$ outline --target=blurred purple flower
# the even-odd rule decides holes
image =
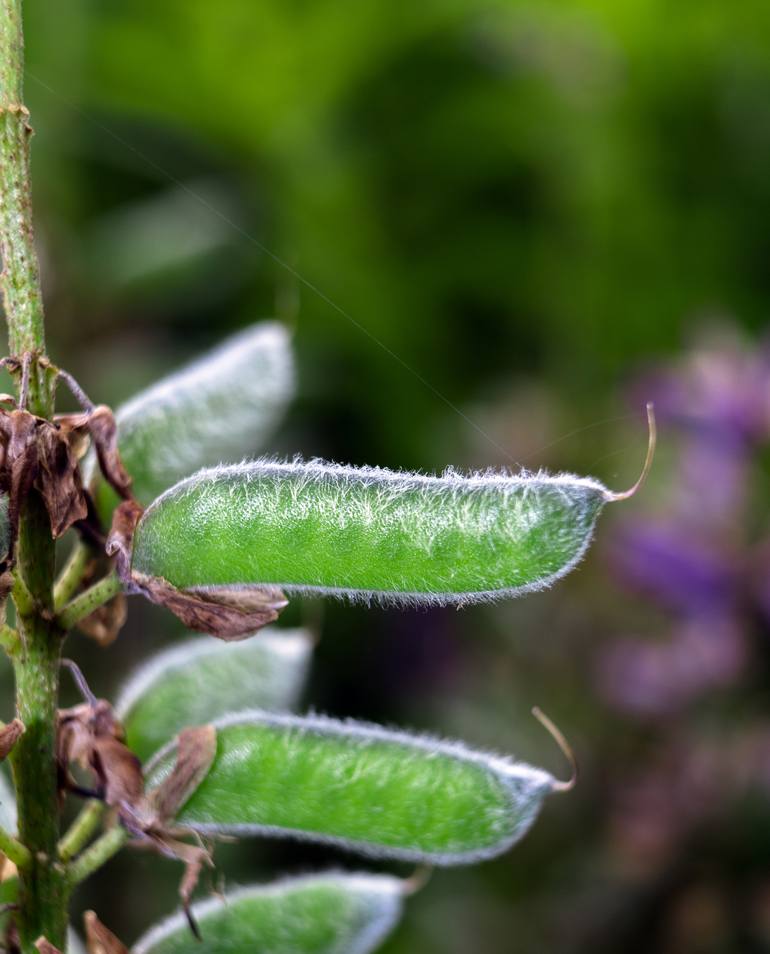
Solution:
[[[604,698],[615,707],[639,715],[667,715],[681,708],[704,691],[731,685],[743,671],[747,656],[747,646],[741,627],[730,619],[709,619],[705,617],[679,624],[669,633],[665,643],[631,639],[616,641],[602,654],[597,674],[598,684]]]

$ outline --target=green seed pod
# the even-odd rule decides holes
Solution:
[[[216,349],[178,372],[163,379],[119,408],[116,413],[121,458],[133,480],[133,493],[145,505],[176,482],[202,467],[241,459],[245,453],[253,453],[260,449],[282,415],[294,389],[294,372],[289,332],[280,322],[267,321],[253,326],[227,340]],[[108,516],[118,499],[104,484],[100,484],[98,495],[101,515]]]
[[[459,743],[389,731],[380,727],[314,716],[306,717],[247,712],[228,716],[214,723],[217,730],[217,753],[210,770],[176,818],[179,823],[202,833],[290,836],[334,844],[377,857],[388,857],[440,865],[464,864],[500,854],[525,834],[537,816],[545,795],[565,787],[546,772],[522,763],[468,749]],[[148,767],[148,787],[155,787],[169,771],[175,756],[173,745],[159,753]]]
[[[192,914],[201,931],[202,940],[194,943],[194,950],[200,954],[232,954],[236,952],[274,952],[278,954],[367,954],[377,948],[391,931],[400,917],[405,883],[393,877],[364,874],[330,873],[282,880],[273,884],[241,888],[227,895],[226,899],[213,898],[193,905]],[[171,917],[145,934],[132,949],[133,954],[189,954],[192,946],[188,921],[180,914]]]
[[[596,480],[566,475],[485,473],[465,477],[451,470],[440,476],[425,476],[372,468],[353,468],[319,462],[280,462],[265,460],[204,470],[176,485],[152,503],[133,530],[133,540],[115,541],[112,552],[123,551],[125,563],[130,549],[134,583],[148,592],[170,586],[179,590],[201,591],[267,585],[286,591],[422,604],[465,603],[513,596],[547,587],[575,566],[589,545],[598,514],[606,503],[633,495],[648,473],[656,440],[652,406],[648,407],[650,437],[644,469],[634,488],[615,495]]]
[[[257,638],[238,643],[229,643],[196,638],[181,643],[151,659],[131,676],[123,688],[115,705],[116,713],[125,727],[127,744],[143,762],[187,726],[205,724],[233,710],[257,707],[271,712],[294,708],[304,683],[313,643],[312,635],[305,629],[280,630],[267,628],[261,631]]]
[[[160,577],[182,590],[271,583],[286,592],[304,592],[422,604],[464,603],[513,596],[546,587],[575,567],[588,546],[598,514],[612,495],[595,480],[568,476],[486,474],[465,477],[451,471],[433,478],[370,468],[357,469],[319,463],[283,463],[263,461],[202,471],[177,485],[154,502],[140,520],[134,537],[133,572],[136,577]]]

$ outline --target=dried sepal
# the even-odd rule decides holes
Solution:
[[[160,785],[149,793],[149,800],[156,817],[164,824],[173,820],[176,815],[207,775],[216,755],[217,743],[216,731],[212,724],[184,729],[178,736],[176,761],[173,769]]]
[[[110,531],[105,548],[107,555],[115,558],[116,569],[124,584],[131,588],[131,554],[133,538],[136,526],[143,513],[143,509],[139,503],[134,500],[126,500],[117,507],[114,512]]]
[[[65,659],[86,699],[85,703],[59,712],[57,740],[57,762],[62,790],[81,791],[70,775],[70,764],[75,763],[92,773],[97,790],[86,793],[100,798],[117,813],[118,820],[133,837],[135,846],[147,848],[182,862],[186,867],[178,892],[193,932],[197,934],[197,928],[189,912],[191,897],[204,865],[214,867],[210,851],[202,844],[191,845],[180,839],[194,833],[173,824],[174,817],[201,783],[212,765],[216,752],[216,730],[210,725],[185,729],[178,736],[176,761],[170,774],[147,794],[140,761],[125,744],[123,729],[107,700],[96,700],[75,663]]]
[[[79,471],[77,454],[73,449],[70,430],[36,416],[25,410],[18,409],[11,411],[0,410],[0,493],[7,494],[9,535],[7,563],[12,563],[22,505],[33,488],[41,494],[49,516],[52,535],[57,539],[73,524],[87,517],[88,506]]]
[[[9,754],[22,734],[24,733],[25,729],[24,723],[18,718],[14,718],[11,722],[5,725],[0,728],[0,761],[4,760]]]
[[[117,434],[117,427],[112,409],[105,405],[98,405],[78,414],[59,415],[54,419],[59,426],[79,435],[88,434],[92,440],[101,472],[107,482],[122,499],[129,499],[131,495],[131,479],[122,463],[118,449]]]
[[[279,588],[272,586],[240,588],[232,587],[206,591],[179,590],[163,579],[134,573],[131,567],[131,556],[134,531],[144,511],[135,501],[129,499],[116,508],[106,547],[107,554],[115,557],[117,572],[128,589],[140,593],[152,602],[167,608],[191,629],[210,634],[225,640],[238,640],[252,635],[261,628],[277,619],[279,613],[287,604],[285,596]]]
[[[257,631],[277,619],[280,612],[287,604],[286,597],[278,587],[270,586],[243,588],[225,588],[209,591],[178,590],[164,579],[132,574],[131,582],[151,601],[168,609],[182,621],[188,628],[213,635],[220,639],[235,641],[250,637]]]
[[[89,417],[89,428],[103,476],[118,495],[125,499],[129,498],[131,494],[131,479],[122,463],[118,449],[117,436],[117,426],[112,410],[105,405],[98,405],[91,413]]]
[[[88,954],[129,954],[128,949],[99,919],[94,911],[89,910],[84,913],[84,921]]]
[[[44,500],[50,519],[52,535],[57,538],[76,522],[86,517],[88,511],[79,470],[77,459],[65,435],[54,426],[40,424],[37,429],[37,449],[39,469],[36,479],[36,484]]]
[[[91,772],[96,781],[95,795],[120,812],[143,797],[144,785],[141,764],[136,756],[128,749],[123,740],[123,729],[115,717],[110,704],[105,700],[95,700],[58,712],[57,759],[61,789],[79,790],[69,772],[69,765],[74,763]]]
[[[190,844],[180,839],[192,833],[173,824],[174,817],[189,799],[208,773],[216,754],[216,731],[211,724],[183,730],[177,738],[177,756],[174,766],[168,776],[148,794],[142,807],[146,814],[134,820],[139,822],[138,844],[156,851],[164,856],[183,862],[185,869],[179,889],[179,896],[192,933],[200,940],[200,933],[190,910],[192,896],[204,866],[214,868],[210,850],[203,844]]]

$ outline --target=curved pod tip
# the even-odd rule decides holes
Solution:
[[[642,470],[636,482],[628,490],[621,492],[607,492],[607,502],[619,502],[633,497],[645,482],[650,472],[654,458],[657,441],[657,426],[653,402],[647,402],[646,409],[648,428],[648,443],[646,455]]]
[[[554,780],[552,784],[552,791],[563,793],[571,791],[577,783],[579,773],[577,760],[575,756],[574,751],[559,728],[555,724],[537,705],[531,709],[533,715],[553,738],[559,748],[565,756],[571,768],[571,777],[565,781]]]

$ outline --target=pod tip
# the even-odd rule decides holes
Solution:
[[[434,869],[429,865],[419,865],[409,877],[403,880],[402,885],[402,894],[406,897],[412,896],[424,888],[430,880]]]
[[[652,466],[657,442],[657,427],[653,402],[646,403],[646,411],[648,427],[648,443],[646,456],[640,476],[631,488],[622,492],[608,492],[607,498],[609,502],[616,502],[632,498],[646,481]]]
[[[554,780],[552,787],[554,792],[570,792],[575,786],[578,779],[578,764],[573,750],[563,734],[553,722],[537,705],[531,709],[533,715],[549,733],[567,759],[571,769],[571,777],[565,781]]]

